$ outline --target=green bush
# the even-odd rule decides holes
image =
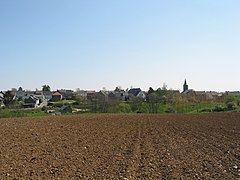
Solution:
[[[16,110],[4,109],[0,109],[0,118],[7,118],[22,117],[28,117],[39,116],[43,116],[47,115],[43,112],[40,111],[42,110],[37,109],[33,111],[31,110],[32,111],[22,110]]]
[[[168,113],[176,113],[176,109],[174,107],[170,106],[166,108],[165,112]]]
[[[131,108],[129,104],[125,103],[120,103],[118,106],[119,112],[122,113],[130,113],[131,112]]]
[[[226,102],[227,110],[235,110],[236,108],[236,106],[234,102],[228,102],[227,104]]]
[[[150,113],[150,111],[149,104],[147,103],[141,103],[141,106],[140,104],[139,108],[137,112],[140,113]]]
[[[220,112],[224,111],[224,107],[220,105],[216,105],[214,109],[212,110],[215,112]]]

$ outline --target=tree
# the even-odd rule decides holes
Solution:
[[[13,88],[10,90],[14,93],[16,93],[17,89],[15,88]]]
[[[129,104],[130,104],[132,112],[136,112],[139,108],[141,104],[144,100],[141,98],[136,97],[132,95],[130,98]]]
[[[158,102],[163,103],[165,104],[166,102],[166,92],[168,91],[163,90],[160,88],[158,88],[156,92]]]
[[[152,111],[149,109],[152,109],[148,106],[151,106],[147,103],[143,102],[144,103],[141,103],[140,107],[139,105],[138,113],[149,113]]]
[[[129,104],[125,103],[120,103],[118,106],[120,114],[121,113],[130,113],[131,111],[131,106]]]
[[[75,98],[78,103],[80,104],[84,102],[86,102],[87,98],[79,95],[77,96],[75,97],[77,98]]]
[[[163,91],[167,91],[167,87],[166,83],[163,83],[162,91],[163,89]]]
[[[225,99],[225,103],[227,104],[231,102],[235,102],[236,98],[233,96],[227,96]]]
[[[147,95],[147,97],[146,102],[148,103],[148,107],[146,108],[148,108],[148,112],[152,113],[156,113],[157,112],[157,108],[158,106],[161,102],[160,98],[157,96],[156,92],[154,92]],[[144,108],[143,106],[142,108]]]
[[[4,95],[3,100],[4,105],[8,107],[14,104],[14,96],[12,92],[11,91],[7,91]]]
[[[47,92],[49,92],[51,89],[49,85],[43,85],[42,87],[42,91]]]
[[[174,94],[172,90],[168,90],[170,91],[167,91],[166,96],[166,102],[169,104],[173,104],[175,102],[174,99]]]
[[[235,103],[237,98],[236,98],[233,96],[227,96],[225,100],[225,103],[228,109],[231,110],[235,109]]]
[[[23,89],[24,88],[20,87],[19,86],[18,91],[23,91]]]
[[[149,87],[148,94],[151,94],[155,92],[153,88],[151,87]]]
[[[156,103],[157,101],[157,96],[155,92],[152,87],[150,87],[147,93],[146,100],[148,103]]]
[[[118,87],[116,87],[114,91],[115,92],[120,92],[122,90]]]
[[[114,92],[118,93],[124,90],[122,88],[121,86],[117,86],[114,91]]]

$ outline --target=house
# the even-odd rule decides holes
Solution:
[[[36,98],[38,97],[32,96],[27,97],[29,98],[24,99],[24,108],[35,108],[39,107],[39,106],[41,103],[40,99]]]
[[[145,93],[139,88],[133,88],[129,90],[128,93],[129,96],[134,96],[140,98],[145,99],[146,97]]]
[[[20,87],[19,88],[16,92],[16,99],[23,99],[26,93],[23,89],[24,88]]]
[[[189,89],[184,91],[183,90],[182,94],[187,95],[196,95],[195,91],[193,89]]]
[[[4,94],[1,90],[0,95],[0,107],[4,106],[3,99],[4,101]]]
[[[0,99],[3,99],[4,98],[4,94],[1,90],[0,95]]]
[[[27,99],[29,99],[29,97],[34,97],[41,100],[45,100],[45,95],[44,97],[43,92],[38,90],[34,91],[28,91],[22,90],[21,86],[16,93],[16,98],[18,99],[22,99],[24,101]]]
[[[103,91],[98,91],[100,92],[91,92],[87,94],[87,100],[94,102],[98,102],[99,103],[108,101],[108,97],[107,93]]]
[[[35,96],[35,92],[33,91],[24,91],[24,92],[22,95],[20,92],[20,95],[17,91],[16,96],[16,98],[19,98],[23,100],[24,102],[24,100],[29,98],[31,96]]]
[[[33,93],[36,95],[43,95],[43,91],[39,90],[37,90]]]
[[[43,95],[43,91],[35,91],[33,96],[39,99],[44,100],[45,100],[45,96]]]
[[[95,91],[91,91],[87,92],[87,100],[90,100],[91,101],[95,99],[96,93]]]
[[[206,91],[206,100],[223,100],[226,94],[219,92],[212,91],[208,91],[207,93]]]
[[[128,93],[130,95],[137,96],[141,91],[141,89],[139,88],[133,88],[129,90]]]
[[[180,91],[179,90],[175,90],[171,89],[166,91],[168,92],[166,93],[170,93],[174,96],[178,95],[179,93],[180,95]]]
[[[72,90],[68,90],[62,89],[57,91],[62,94],[62,98],[68,100],[70,100],[75,99],[76,95],[76,93]]]
[[[87,91],[83,90],[80,90],[76,92],[76,95],[79,96],[83,97],[87,97]]]
[[[142,91],[140,91],[137,96],[139,98],[145,99],[146,97],[145,93]]]
[[[68,105],[63,105],[60,110],[61,113],[64,114],[68,113],[72,113],[72,108]]]
[[[97,101],[101,102],[105,102],[108,101],[108,93],[104,91],[100,91],[95,94],[95,99],[96,97]]]
[[[119,100],[117,101],[121,100],[125,100],[126,99],[122,99],[121,94],[120,92],[112,91],[108,91],[107,95],[109,100]]]
[[[35,95],[35,91],[25,91],[25,96]]]
[[[128,96],[128,92],[124,91],[123,89],[117,88],[113,91],[113,92],[115,96],[117,99],[118,100],[124,101],[127,100]]]
[[[240,97],[240,92],[238,91],[226,91],[226,95],[229,96]]]
[[[108,94],[108,98],[111,100],[117,100],[118,99],[115,92],[109,92]]]
[[[57,91],[52,94],[52,99],[50,100],[56,102],[57,101],[61,101],[63,99],[63,95],[59,92]]]

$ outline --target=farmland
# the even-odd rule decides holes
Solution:
[[[130,114],[126,115],[122,114],[94,114],[59,116],[53,116],[24,118],[0,119],[0,129],[0,179],[175,179],[240,179],[240,113],[221,113],[215,114],[210,113],[208,114],[188,115]]]

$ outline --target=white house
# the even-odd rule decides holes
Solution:
[[[134,95],[132,96],[138,97],[144,99],[146,98],[146,96],[144,92],[139,88],[131,88],[128,92],[128,94],[129,96]]]
[[[0,95],[0,107],[4,106],[3,102],[4,96],[4,94],[1,90]]]

